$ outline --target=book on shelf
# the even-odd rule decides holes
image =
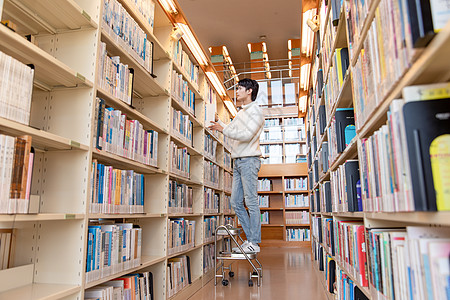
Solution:
[[[307,184],[308,178],[306,177],[301,177],[297,178],[286,178],[284,179],[285,185],[285,191],[306,191],[307,189]]]
[[[168,221],[168,247],[167,247],[169,255],[195,247],[195,233],[196,221],[183,218],[169,218]]]
[[[3,228],[5,229],[0,229],[0,270],[8,269],[9,268],[13,267],[14,263],[15,243],[15,229],[9,228],[11,229]]]
[[[204,160],[204,180],[212,185],[217,188],[219,188],[219,183],[220,185],[219,178],[220,174],[219,173],[220,169],[218,165],[217,165],[212,162]]]
[[[214,236],[215,230],[219,223],[218,222],[219,220],[217,216],[213,216],[209,217],[205,217],[203,222],[203,226],[204,236],[206,242],[209,242],[214,240]]]
[[[186,255],[184,255],[177,257],[169,259],[167,265],[167,287],[168,297],[171,297],[175,295],[188,285],[192,283],[190,257]]]
[[[196,85],[197,89],[199,85],[199,66],[195,65],[193,61],[192,62],[188,54],[188,53],[183,50],[182,42],[183,41],[179,40],[178,41],[174,43],[174,45],[173,58],[176,64],[181,67],[190,81]]]
[[[305,225],[309,224],[309,211],[286,211],[285,214],[286,224],[305,224]]]
[[[178,137],[183,140],[189,145],[193,147],[193,122],[190,120],[189,115],[183,114],[183,112],[178,110],[174,108],[171,109],[172,117],[172,128],[171,126],[172,133]]]
[[[141,261],[142,229],[138,226],[131,223],[114,223],[113,221],[91,220],[88,229],[88,239],[86,269],[86,281],[87,283],[139,266]]]
[[[308,195],[300,194],[290,194],[286,193],[285,198],[285,206],[286,208],[305,207],[309,207],[309,197]]]
[[[220,194],[209,188],[204,187],[204,205],[205,213],[218,213],[219,211]]]
[[[1,182],[2,189],[0,195],[0,214],[22,214],[29,213],[30,197],[34,158],[34,148],[31,146],[32,142],[32,137],[27,135],[16,137],[0,134],[0,158],[2,162],[0,169],[2,175]]]
[[[269,212],[267,211],[263,212],[261,214],[261,224],[265,225],[269,224]],[[239,223],[239,220],[238,221]]]
[[[258,191],[271,191],[272,189],[272,180],[264,178],[262,179],[258,179]]]
[[[32,65],[28,66],[24,64],[12,57],[0,51],[0,77],[2,80],[0,83],[1,88],[0,99],[0,117],[27,125],[29,124],[30,120],[31,105],[34,77],[34,68]]]
[[[203,246],[203,272],[205,275],[208,271],[213,269],[214,263],[215,251],[215,247],[213,243],[211,244],[210,244]]]
[[[196,111],[195,108],[195,92],[190,89],[187,81],[183,79],[183,75],[178,73],[176,70],[173,70],[172,75],[172,96],[183,106],[191,113],[195,116]]]
[[[113,214],[121,213],[125,214],[142,213],[144,212],[145,179],[143,174],[139,174],[133,170],[125,170],[119,169],[100,163],[95,158],[92,162],[91,173],[91,190],[89,210],[92,213],[98,213]]]
[[[187,213],[189,214],[193,213],[193,188],[185,184],[179,183],[175,180],[169,180],[169,194],[168,213]]]
[[[170,171],[175,173],[176,174],[184,177],[189,178],[190,174],[190,157],[191,155],[187,152],[187,148],[185,147],[180,147],[172,141],[170,143],[170,152],[171,156],[170,160],[171,162],[170,167]]]
[[[96,98],[95,116],[96,120],[94,124],[94,143],[97,149],[106,151],[144,164],[153,166],[157,166],[158,132],[154,130],[145,130],[143,124],[137,120],[130,120],[122,112],[111,107],[107,107],[104,100],[100,98]]]
[[[310,231],[309,229],[291,228],[287,228],[286,231],[286,240],[289,241],[310,241]]]
[[[210,160],[216,161],[217,147],[217,141],[213,139],[211,135],[207,134],[205,134],[204,139],[204,152],[205,156],[207,156],[212,159]],[[228,159],[227,158],[225,155],[224,160]]]
[[[97,82],[100,87],[111,95],[121,100],[127,104],[132,106],[132,101],[134,78],[134,69],[128,67],[128,65],[120,62],[120,56],[114,56],[111,57],[107,55],[106,43],[101,42],[99,51],[100,55],[98,66]]]
[[[90,288],[85,291],[85,299],[95,299],[99,300],[118,299],[154,300],[153,285],[153,276],[151,272],[143,272],[141,273],[136,273],[124,276],[105,282],[100,285]]]
[[[260,209],[261,208],[268,208],[269,206],[269,196],[267,195],[258,195],[258,200]]]

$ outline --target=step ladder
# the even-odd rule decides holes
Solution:
[[[222,278],[222,285],[227,287],[229,281],[225,276],[225,270],[229,270],[228,274],[230,278],[234,277],[234,273],[231,268],[232,263],[228,267],[224,265],[224,261],[241,260],[247,260],[251,266],[252,270],[249,275],[248,285],[253,287],[253,278],[257,278],[257,285],[260,286],[262,278],[262,266],[257,257],[257,253],[245,253],[236,239],[236,235],[242,243],[244,242],[241,237],[242,229],[238,228],[234,228],[229,224],[226,225],[221,225],[216,228],[214,236],[215,254],[214,264],[215,276],[215,285],[217,285],[217,278]],[[228,237],[236,244],[240,251],[238,252],[218,251],[217,242],[218,237]],[[231,241],[229,240],[229,249],[231,249]],[[258,266],[254,265],[254,260]],[[222,242],[226,243],[225,240]]]

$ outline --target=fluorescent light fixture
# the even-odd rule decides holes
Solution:
[[[289,61],[289,77],[292,77],[292,73],[293,75],[292,70],[292,61]]]
[[[307,96],[305,95],[299,98],[299,111],[303,112],[302,113],[306,112],[307,100]]]
[[[229,53],[226,46],[223,46],[223,52],[225,55],[225,56],[229,57]]]
[[[288,50],[292,50],[292,41],[290,40],[288,40]]]
[[[178,12],[175,3],[171,0],[159,0],[159,1],[165,10],[170,13],[177,14]]]
[[[306,55],[307,57],[311,56],[313,47],[314,36],[314,32],[311,30],[307,24],[307,20],[312,19],[316,14],[317,9],[314,8],[304,12],[303,14],[302,23],[302,34],[301,43],[302,41],[301,49],[302,53]]]
[[[262,45],[263,52],[266,53],[267,51],[267,47],[265,42],[263,42]]]
[[[248,46],[249,53],[253,52],[251,50],[252,46],[251,48],[251,43],[248,43],[247,47]]]
[[[210,53],[212,53],[212,47],[210,47],[208,48]]]
[[[306,64],[301,67],[300,82],[300,87],[303,88],[304,91],[308,90],[310,73],[311,64]]]
[[[270,60],[268,58],[268,54],[267,53],[263,53],[263,59],[267,61]]]
[[[180,23],[176,23],[176,25],[180,28],[183,33],[183,39],[200,65],[208,65],[208,61],[203,51],[192,33],[190,29],[186,24]]]
[[[214,72],[206,72],[206,74],[210,80],[216,90],[219,94],[219,95],[224,96],[226,95],[226,92],[222,84],[222,83]]]
[[[224,101],[225,106],[227,107],[233,118],[234,117],[235,117],[237,113],[236,107],[234,105],[231,101],[225,100],[227,101]]]
[[[292,59],[292,52],[290,49],[288,52],[288,58],[291,59]]]

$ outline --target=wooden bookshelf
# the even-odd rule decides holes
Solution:
[[[343,152],[337,155],[334,160],[328,162],[328,170],[320,172],[320,167],[318,176],[312,176],[312,185],[307,185],[310,189],[311,204],[314,200],[315,211],[311,211],[311,225],[326,218],[336,221],[360,221],[367,230],[371,228],[403,228],[407,226],[436,226],[449,228],[450,224],[448,212],[444,211],[433,212],[415,211],[404,212],[376,211],[359,211],[355,212],[341,211],[325,212],[318,209],[315,200],[323,186],[325,182],[334,180],[332,173],[339,169],[347,160],[354,159],[358,160],[360,167],[364,162],[361,153],[361,141],[372,136],[380,128],[387,123],[389,109],[394,99],[402,98],[402,88],[410,85],[446,82],[450,79],[449,72],[450,62],[445,59],[450,43],[450,23],[447,23],[424,49],[417,50],[411,58],[410,66],[396,73],[395,82],[390,82],[380,95],[377,104],[361,114],[355,109],[355,119],[359,118],[363,122],[357,126],[356,135]],[[344,1],[339,14],[339,21],[336,27],[331,25],[330,18],[333,3],[328,3],[325,12],[320,5],[326,2],[307,1],[303,3],[304,11],[313,7],[317,7],[320,16],[325,16],[320,22],[324,27],[324,32],[321,36],[321,46],[317,52],[317,41],[314,45],[314,52],[319,54],[312,59],[311,78],[311,85],[314,97],[308,97],[307,133],[309,142],[307,152],[310,156],[310,164],[308,168],[308,173],[313,174],[315,161],[319,160],[324,142],[330,143],[329,130],[337,109],[358,107],[358,89],[355,77],[359,76],[357,64],[363,60],[362,49],[367,46],[371,47],[369,38],[371,25],[378,19],[377,12],[383,4],[381,0],[371,1],[358,27],[358,37],[349,37],[348,25],[350,21],[346,19],[346,13],[349,9],[348,2]],[[349,55],[349,66],[343,77],[342,85],[335,90],[317,90],[317,80],[312,80],[314,72],[323,69],[323,84],[330,86],[336,78],[334,78],[330,67],[336,68],[335,49],[345,47],[351,48]],[[311,235],[317,252],[319,245],[352,280],[357,287],[370,299],[376,299],[381,296],[369,280],[369,287],[363,287],[351,271],[346,269],[345,264],[328,251],[329,246],[318,242],[317,233],[318,228],[313,228],[312,232],[317,231]],[[318,129],[319,123],[319,108],[322,104],[326,106],[325,131],[321,136]],[[318,272],[328,298],[334,299],[335,295],[328,292],[324,281],[325,273]],[[368,272],[371,264],[367,250],[366,257]],[[320,203],[324,206],[324,199],[320,193]],[[378,62],[369,58],[372,66]],[[361,182],[364,175],[360,168]],[[324,63],[324,55],[328,59],[328,63]],[[328,38],[331,29],[333,34]],[[366,52],[374,50],[370,47]],[[353,44],[349,47],[351,40]]]
[[[147,71],[138,56],[104,24],[102,1],[49,0],[44,4],[31,0],[1,1],[0,15],[19,25],[16,33],[0,25],[0,51],[25,64],[33,64],[35,68],[29,126],[0,117],[0,133],[13,136],[30,135],[36,152],[32,180],[31,194],[40,196],[38,214],[0,214],[0,228],[14,228],[14,258],[10,268],[0,271],[0,279],[4,283],[0,288],[0,299],[84,299],[86,289],[100,285],[110,280],[132,273],[148,271],[153,273],[154,299],[167,299],[167,260],[181,255],[190,255],[193,282],[169,299],[185,299],[193,294],[213,278],[211,269],[203,275],[203,246],[215,242],[205,238],[203,224],[205,217],[217,217],[218,224],[223,224],[225,217],[236,217],[233,211],[225,211],[224,197],[230,195],[230,191],[224,191],[224,172],[232,173],[232,168],[225,166],[224,155],[231,152],[222,135],[206,128],[204,86],[211,86],[201,65],[197,85],[173,59],[174,43],[170,36],[176,20],[155,1],[154,24],[153,28],[131,0],[117,0],[141,28],[153,45],[153,72]],[[141,263],[127,269],[92,280],[86,275],[89,221],[108,220],[138,225],[142,230]],[[145,129],[158,131],[157,163],[152,166],[96,148],[94,137],[98,113],[95,109],[97,97],[104,100],[106,106],[120,111],[130,120],[137,120]],[[92,177],[91,168],[93,159],[114,169],[129,170],[142,174],[145,184],[143,213],[91,213]],[[100,86],[100,42],[106,43],[107,56],[120,56],[120,62],[135,70],[131,106]],[[170,254],[168,250],[168,222],[169,218],[185,218],[196,222],[194,236],[195,246]],[[169,179],[185,184],[193,190],[193,213],[168,213]],[[186,147],[191,155],[190,172],[186,178],[170,171],[170,141],[181,147]],[[182,75],[195,95],[195,115],[172,92],[172,70]],[[171,112],[173,108],[180,111],[193,122],[192,143],[174,132],[172,126]],[[204,187],[211,187],[220,195],[218,212],[212,213],[204,208]],[[206,182],[204,176],[204,161],[213,161],[219,168],[219,185],[213,187]],[[228,120],[232,117],[216,90],[212,90],[217,112],[222,120]],[[217,143],[216,157],[206,156],[203,151],[205,134],[210,134]],[[182,47],[194,65],[200,66],[186,44],[182,41]],[[31,43],[22,37],[27,34],[35,36],[37,44]]]

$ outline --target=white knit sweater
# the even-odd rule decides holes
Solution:
[[[260,137],[264,124],[264,118],[263,111],[255,101],[243,106],[237,114],[231,123],[227,125],[219,120],[219,123],[224,127],[223,134],[228,137],[234,140],[231,153],[232,158],[236,158],[254,156],[261,156],[260,144],[259,143]]]

